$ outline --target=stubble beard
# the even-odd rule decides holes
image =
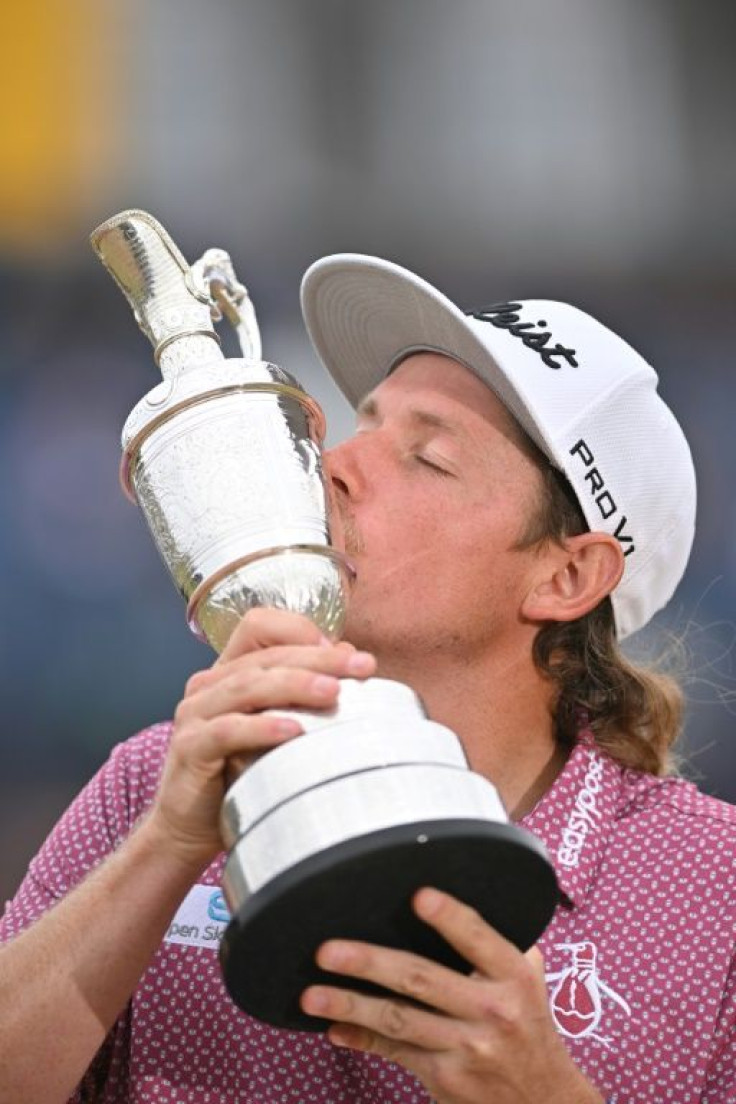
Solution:
[[[340,526],[342,538],[343,550],[348,557],[358,556],[363,554],[365,550],[365,544],[354,517],[346,503],[338,497],[334,505],[340,519]]]

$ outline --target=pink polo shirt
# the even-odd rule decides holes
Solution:
[[[701,794],[687,781],[657,779],[623,769],[597,751],[590,735],[584,733],[556,783],[523,823],[547,844],[564,896],[542,940],[553,1018],[576,1062],[606,1098],[616,1104],[736,1102],[736,1006],[733,961],[736,930],[736,809]],[[424,1104],[430,1097],[411,1074],[378,1058],[332,1047],[323,1036],[272,1029],[248,1017],[231,1003],[222,985],[216,949],[226,918],[218,888],[224,855],[204,873],[182,904],[164,940],[73,1100],[120,1104]],[[122,841],[155,794],[171,728],[158,724],[119,746],[65,814],[31,865],[27,876],[3,917],[0,936],[7,941],[36,919]]]

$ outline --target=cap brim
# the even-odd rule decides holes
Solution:
[[[463,363],[497,393],[503,403],[554,463],[559,464],[552,441],[547,440],[543,427],[536,422],[525,398],[489,348],[491,333],[483,340],[474,330],[474,320],[430,284],[397,264],[371,256],[347,253],[329,256],[314,263],[306,272],[301,286],[301,301],[306,327],[317,354],[353,407],[385,378],[396,365],[414,351],[437,351]]]

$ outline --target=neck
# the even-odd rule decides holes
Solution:
[[[564,765],[566,754],[556,741],[550,707],[552,699],[550,685],[537,671],[528,655],[512,659],[486,656],[474,661],[467,658],[448,659],[446,654],[434,657],[424,654],[420,668],[398,658],[379,663],[379,675],[407,683],[418,693],[432,719],[452,729],[461,741],[472,769],[487,778],[496,788],[511,819],[519,820],[529,812],[549,788]]]

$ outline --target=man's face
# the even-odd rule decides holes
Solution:
[[[539,568],[539,551],[516,546],[541,492],[541,474],[518,442],[518,431],[494,393],[461,364],[441,354],[423,353],[410,356],[364,400],[357,414],[357,434],[325,455],[325,466],[336,498],[335,542],[344,546],[358,572],[350,601],[345,638],[382,656],[436,653],[444,649],[468,658],[520,631],[520,604]]]

